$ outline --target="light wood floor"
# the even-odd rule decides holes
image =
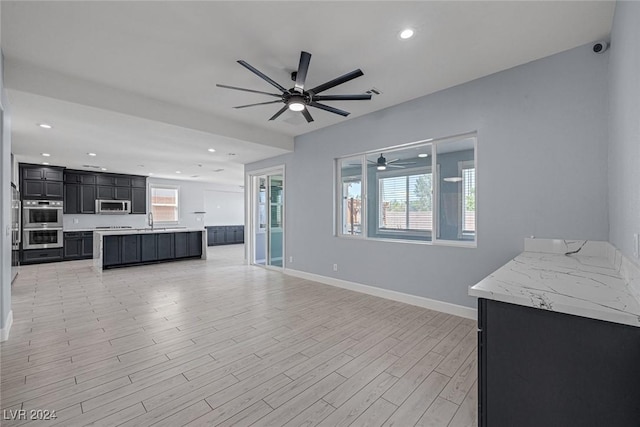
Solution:
[[[210,259],[119,269],[96,273],[88,260],[23,267],[13,289],[14,322],[9,340],[1,345],[1,405],[6,419],[14,410],[42,410],[57,411],[53,421],[1,420],[2,426],[24,425],[99,426],[180,426],[184,425],[259,426],[467,426],[476,425],[477,393],[476,325],[474,321],[295,278],[280,273],[242,264],[242,246],[210,247]]]

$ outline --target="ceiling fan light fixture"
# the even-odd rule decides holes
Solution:
[[[386,166],[384,165],[378,165],[377,168],[377,170],[382,171],[386,170]]]
[[[408,28],[403,30],[402,30],[399,35],[400,38],[404,40],[411,38],[414,34],[414,30],[410,28]]]
[[[299,112],[305,109],[305,107],[304,103],[297,101],[293,101],[295,102],[290,102],[288,105],[289,109],[293,111]]]

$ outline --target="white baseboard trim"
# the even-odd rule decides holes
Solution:
[[[288,275],[317,282],[362,293],[387,299],[405,303],[466,318],[474,320],[477,320],[477,309],[449,303],[418,296],[376,287],[343,280],[297,270],[288,269],[284,269],[283,272]]]
[[[9,334],[13,321],[13,313],[11,309],[8,316],[7,317],[6,323],[4,328],[0,329],[0,342],[4,342],[5,341],[9,338]]]

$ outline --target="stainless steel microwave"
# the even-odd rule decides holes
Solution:
[[[101,200],[97,199],[96,202],[96,213],[101,214],[129,214],[131,211],[131,201],[125,200]]]

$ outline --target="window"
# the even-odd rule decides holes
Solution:
[[[471,246],[476,246],[476,169],[475,163],[476,139],[474,135],[410,144],[397,148],[387,148],[361,155],[337,159],[338,223],[338,235],[374,239],[408,240]]]
[[[432,231],[432,200],[431,196],[432,178],[431,173],[413,174],[409,172],[398,176],[378,177],[379,194],[378,203],[378,231],[396,230],[411,231]]]
[[[340,160],[339,164],[340,170],[340,224],[341,235],[362,235],[362,161],[360,157]]]
[[[150,186],[151,202],[151,210],[155,223],[160,223],[164,222],[177,223],[179,220],[179,187],[155,186]]]
[[[460,162],[460,168],[462,179],[462,194],[461,206],[462,204],[461,229],[463,234],[468,234],[475,233],[476,229],[475,218],[475,168],[472,161],[468,161],[466,162]]]

